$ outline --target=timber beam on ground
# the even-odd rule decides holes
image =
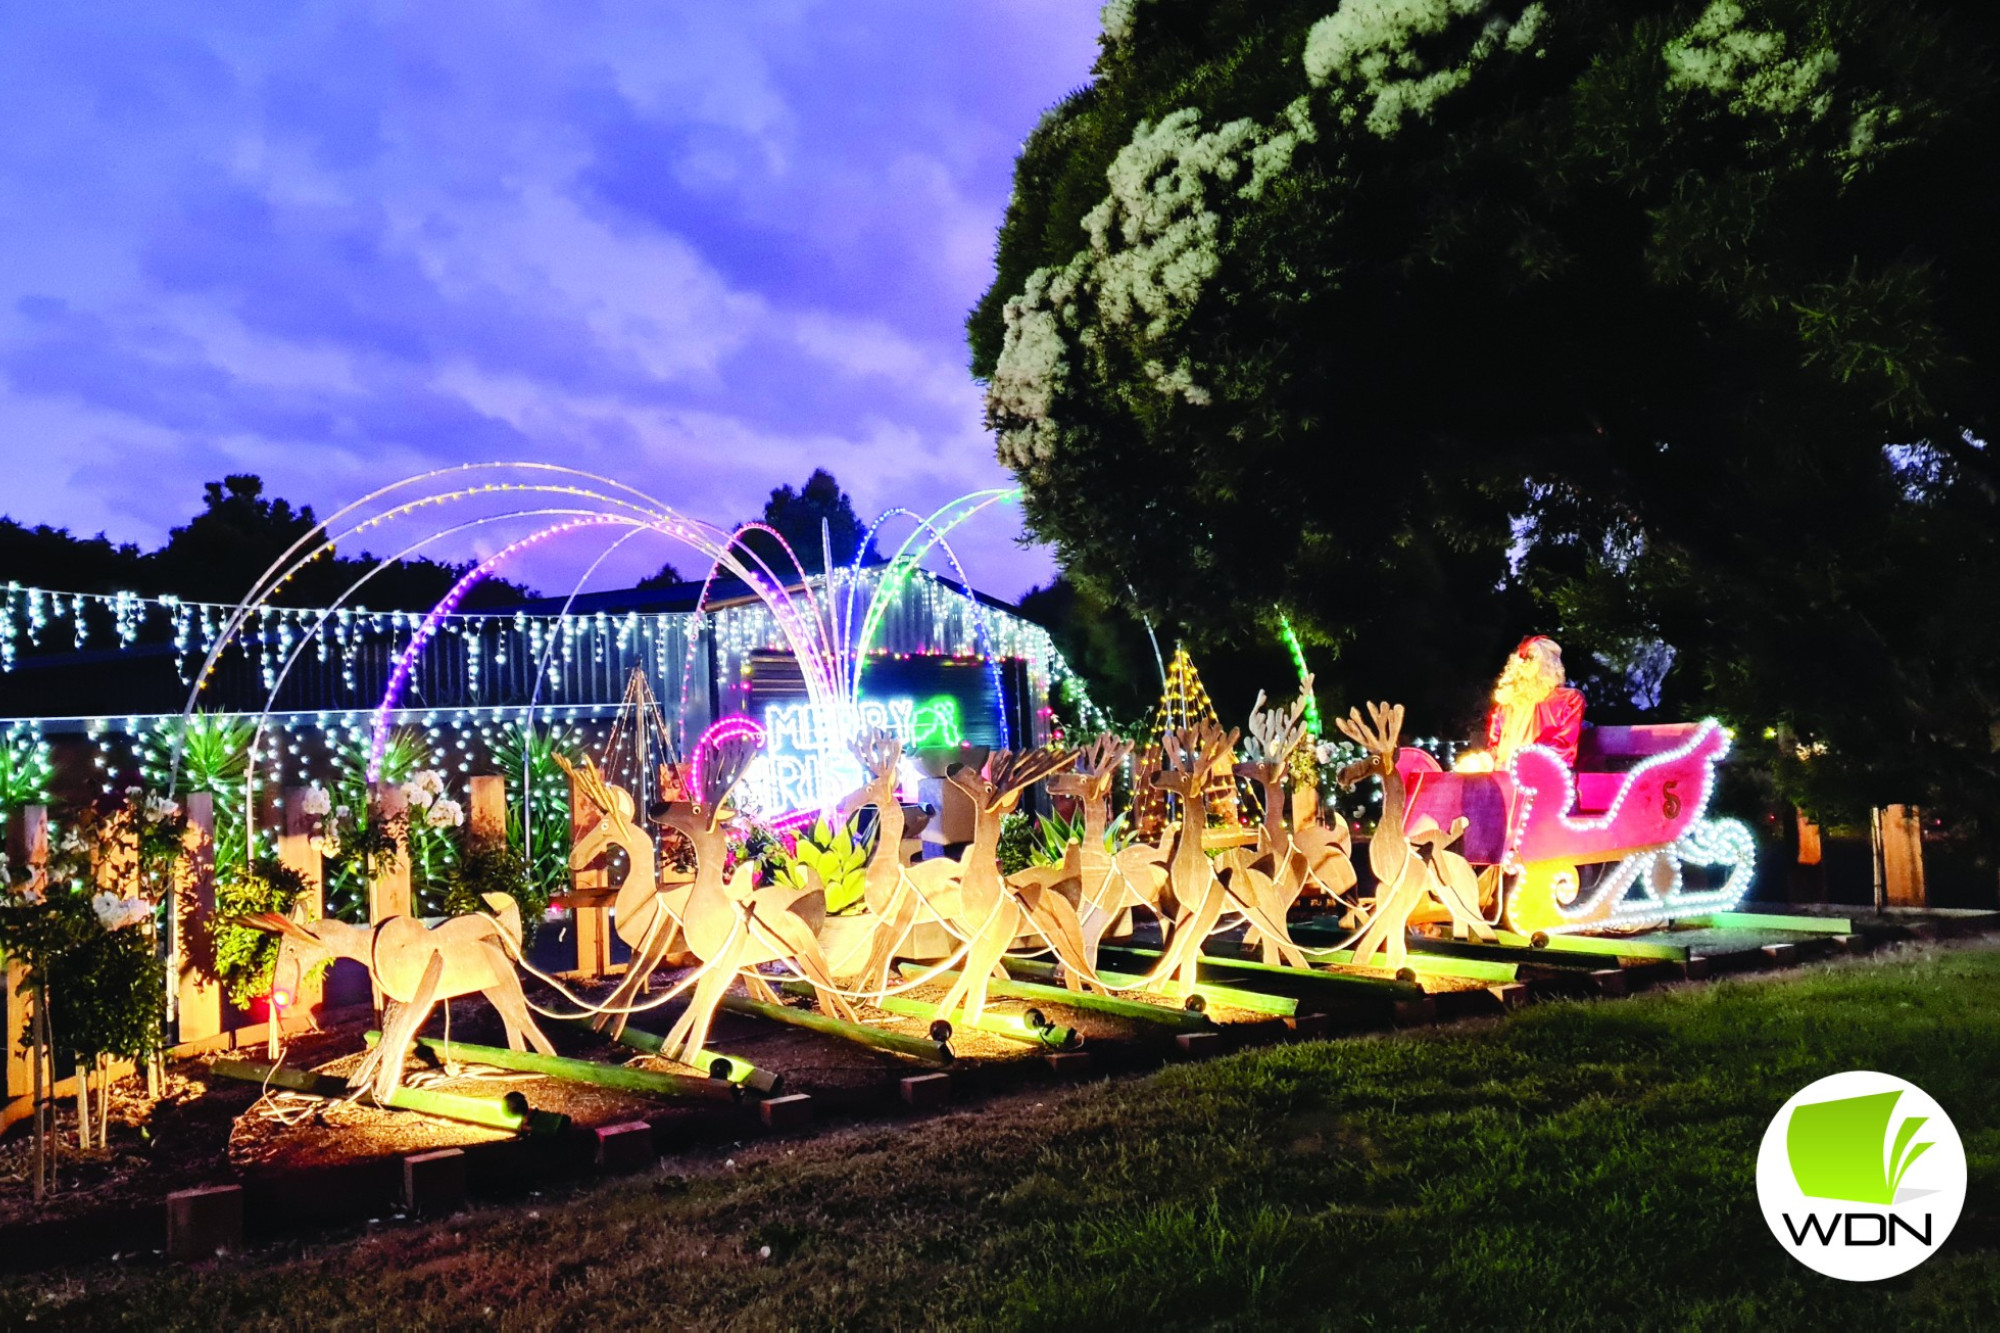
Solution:
[[[1107,1016],[1152,1023],[1182,1031],[1204,1031],[1212,1026],[1207,1017],[1199,1011],[1066,989],[1062,986],[1015,979],[1002,980],[995,978],[987,982],[989,996],[1060,1005]],[[923,976],[928,970],[921,965],[905,963],[899,965],[906,976]],[[931,978],[949,984],[957,978],[957,972],[943,972]]]
[[[740,1101],[742,1087],[722,1076],[699,1077],[491,1046],[418,1037],[414,1045],[440,1060],[487,1066],[662,1097],[714,1101]],[[364,1040],[372,1049],[379,1041],[379,1031],[365,1032]]]
[[[784,1078],[781,1073],[765,1070],[740,1057],[707,1049],[697,1053],[685,1062],[691,1068],[704,1069],[713,1077],[743,1086],[764,1096],[777,1096],[782,1094]],[[620,1044],[648,1055],[659,1055],[664,1047],[664,1038],[658,1034],[628,1023],[614,1039]],[[577,1027],[592,1031],[588,1017],[563,1020]]]
[[[1308,989],[1316,999],[1345,998],[1397,1001],[1421,998],[1425,992],[1418,980],[1360,971],[1332,971],[1322,967],[1301,968],[1205,953],[1199,964],[1199,977],[1217,976],[1218,982],[1238,983],[1252,981]],[[1117,955],[1152,964],[1160,958],[1160,951],[1138,947],[1107,944],[1100,949],[1101,955]],[[1300,946],[1309,960],[1318,963],[1346,964],[1352,959],[1351,951],[1316,950]],[[1500,965],[1486,964],[1496,969],[1494,980],[1514,980],[1511,969],[1503,978],[1497,975]],[[1220,984],[1211,986],[1205,980],[1197,990],[1224,990]],[[1218,994],[1217,1003],[1230,1004],[1231,1000]],[[1238,989],[1235,994],[1261,994]],[[1295,1015],[1296,1009],[1279,1016]]]
[[[1021,1014],[986,1011],[972,1027],[976,1030],[1006,1039],[1055,1051],[1073,1051],[1082,1045],[1082,1034],[1075,1029],[1051,1023],[1036,1010],[1032,1008]],[[885,996],[874,1002],[876,1008],[901,1017],[930,1018],[935,1015],[937,1005],[903,996]]]
[[[1210,1005],[1220,1005],[1275,1017],[1293,1018],[1298,1012],[1299,1000],[1295,997],[1198,981],[1192,992],[1204,1010]],[[1002,961],[1013,976],[1057,984],[1062,982],[1058,965],[1036,960],[1006,958]],[[1133,990],[1143,986],[1147,978],[1143,974],[1112,971],[1099,968],[1096,974],[1099,980],[1116,990]],[[1155,960],[1160,955],[1151,951],[1130,951],[1141,956],[1149,952]]]
[[[567,1116],[532,1109],[523,1094],[514,1090],[500,1099],[397,1086],[385,1102],[373,1104],[427,1114],[504,1131],[538,1137],[560,1133],[570,1124]],[[354,1090],[346,1081],[333,1076],[283,1068],[263,1061],[220,1059],[208,1066],[209,1072],[220,1077],[331,1099],[348,1096]]]
[[[911,1036],[823,1015],[812,1010],[729,995],[722,999],[720,1007],[729,1012],[787,1024],[931,1064],[950,1064],[955,1057],[948,1042]]]

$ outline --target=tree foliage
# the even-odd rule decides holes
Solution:
[[[2000,790],[2000,589],[1991,422],[2000,353],[1991,226],[2000,197],[1994,15],[1982,8],[1873,0],[1315,0],[1116,0],[1092,83],[1049,112],[1023,147],[991,287],[968,325],[1002,459],[1025,483],[1028,520],[1079,584],[1173,626],[1237,636],[1285,611],[1312,645],[1326,701],[1394,693],[1429,732],[1468,725],[1499,653],[1527,629],[1559,634],[1599,716],[1717,709],[1818,809],[1897,798],[1989,807]]]
[[[202,509],[186,523],[171,529],[167,542],[150,553],[131,543],[115,544],[102,535],[85,539],[49,525],[30,527],[0,516],[0,578],[30,586],[77,592],[170,594],[191,600],[233,604],[242,598],[266,570],[320,523],[311,505],[294,507],[287,499],[265,495],[261,477],[239,473],[205,484]],[[469,568],[419,557],[399,560],[370,577],[352,604],[380,609],[427,610],[440,601]],[[373,555],[335,550],[305,566],[271,600],[297,606],[329,606],[380,562]],[[461,605],[469,610],[512,604],[530,593],[504,580],[489,579],[470,590]]]
[[[780,535],[793,556],[786,556],[768,534],[754,530],[744,536],[741,545],[761,557],[781,579],[801,568],[809,574],[823,570],[828,549],[836,566],[852,562],[869,532],[835,477],[823,468],[816,468],[801,489],[788,485],[774,488],[759,520]],[[875,556],[873,541],[869,542],[867,557]]]

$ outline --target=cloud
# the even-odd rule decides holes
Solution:
[[[724,524],[754,513],[769,490],[827,465],[864,507],[934,507],[960,492],[1003,482],[966,372],[961,319],[984,285],[1016,147],[1043,107],[1083,80],[1095,49],[1093,7],[1046,0],[940,6],[769,1],[728,7],[487,5],[41,7],[0,18],[14,58],[0,96],[0,247],[0,455],[21,477],[6,501],[13,515],[153,542],[197,504],[201,483],[228,470],[261,470],[276,491],[326,512],[370,487],[423,467],[498,457],[581,460]],[[1008,594],[1047,574],[1047,556],[1014,548],[1013,517],[968,540],[975,579]]]

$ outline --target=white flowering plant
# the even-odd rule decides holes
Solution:
[[[356,733],[333,749],[334,780],[307,793],[307,813],[313,816],[314,844],[329,863],[325,885],[327,915],[356,922],[365,918],[368,882],[408,857],[414,908],[422,915],[437,915],[458,858],[457,832],[467,820],[463,804],[451,796],[446,772],[437,766],[427,737],[414,728],[391,731],[378,751],[367,732]],[[378,795],[385,787],[394,789],[397,800],[386,805]]]
[[[148,831],[174,830],[183,819],[177,809],[135,798],[119,809],[79,811],[63,825],[38,863],[19,865],[0,859],[0,952],[24,966],[33,1059],[43,1062],[45,1089],[55,1086],[54,1053],[71,1052],[87,1078],[110,1057],[147,1058],[163,1044],[166,973],[155,926],[160,897],[149,893],[148,871],[162,874],[162,852],[149,863],[144,849]]]

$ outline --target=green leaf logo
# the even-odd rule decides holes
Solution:
[[[1890,1143],[1889,1123],[1902,1092],[1895,1090],[1796,1106],[1786,1132],[1786,1148],[1793,1175],[1801,1192],[1809,1197],[1884,1205],[1892,1204],[1905,1172],[1933,1143],[1912,1143],[1927,1117],[1913,1116],[1903,1119]]]

